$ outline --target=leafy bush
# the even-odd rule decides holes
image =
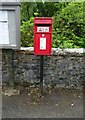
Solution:
[[[20,28],[21,34],[21,44],[24,48],[24,46],[26,47],[30,46],[29,47],[33,46],[33,25],[34,21],[33,23],[34,18],[32,16],[27,22],[23,22]]]
[[[67,7],[63,8],[59,14],[56,13],[53,17],[54,21],[53,28],[53,47],[66,48],[78,48],[82,47],[81,48],[85,47],[84,40],[85,42],[85,27],[84,27],[85,25],[83,17],[83,3],[75,3],[71,2],[73,3],[69,3]]]
[[[33,20],[36,12],[36,15],[43,17],[45,9],[47,10],[47,6],[49,7],[49,11],[54,6],[53,12],[47,11],[46,12],[45,17],[47,14],[47,17],[52,15],[53,19],[53,31],[52,35],[53,41],[52,47],[63,48],[85,48],[85,43],[84,45],[85,39],[85,26],[83,10],[83,2],[79,3],[75,2],[72,2],[68,3],[48,3],[50,4],[44,3],[45,4],[40,3],[32,4],[34,3],[25,4],[25,8],[23,5],[23,9],[21,9],[21,41],[21,45],[26,47],[31,46],[33,46]],[[27,17],[26,14],[27,14],[26,10],[28,9],[29,13]],[[43,10],[42,12],[41,10],[41,6]],[[27,8],[26,7],[27,4]],[[43,8],[44,6],[44,10]],[[32,16],[31,14],[32,12]],[[34,13],[34,17],[33,15]],[[27,19],[28,17],[28,21]],[[35,11],[32,11],[33,10]],[[31,16],[33,17],[30,17]],[[25,18],[26,17],[26,20]]]

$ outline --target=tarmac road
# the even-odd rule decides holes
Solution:
[[[39,94],[40,93],[36,90],[32,90],[24,89],[21,93],[21,94],[13,96],[7,96],[3,95],[2,103],[2,114],[3,118],[83,118],[83,92],[79,90],[67,90],[59,89],[49,90],[45,91],[44,97],[40,97]]]

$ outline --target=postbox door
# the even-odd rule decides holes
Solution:
[[[49,33],[45,34],[41,33],[43,34],[38,34],[38,32],[35,36],[35,54],[44,55],[49,55],[51,51],[51,34]]]

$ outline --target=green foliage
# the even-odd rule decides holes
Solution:
[[[74,2],[70,3],[66,6],[68,7],[62,8],[62,9],[59,14],[55,13],[57,14],[53,16],[54,21],[53,28],[53,47],[66,48],[81,48],[85,47],[84,40],[85,42],[85,27],[84,27],[85,25],[83,17],[83,3],[72,3]]]
[[[56,3],[54,2],[49,2],[41,3],[43,2],[38,2],[36,4],[38,14],[39,12],[38,16],[41,17],[52,17],[55,13],[59,11],[61,6],[59,5],[62,5],[57,2]]]
[[[33,22],[34,18],[32,16],[27,22],[23,22],[20,28],[21,32],[21,44],[24,48],[24,45],[26,47],[30,46],[29,47],[33,46]]]
[[[42,17],[53,17],[53,35],[52,33],[53,42],[52,46],[54,47],[61,48],[85,48],[85,43],[84,45],[85,39],[85,27],[83,9],[83,2],[79,3],[75,2],[64,3],[66,2],[59,3],[51,2],[44,3],[40,2],[36,2],[34,3],[21,3],[21,45],[26,47],[29,46],[33,46],[33,20],[35,16]]]

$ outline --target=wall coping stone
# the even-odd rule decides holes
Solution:
[[[69,48],[64,49],[56,48],[52,48],[52,55],[59,55],[64,56],[68,55],[75,56],[81,56],[85,55],[85,49],[83,48],[73,48],[69,49]],[[17,52],[25,54],[29,54],[33,55],[34,53],[33,54],[34,48],[35,47],[21,47],[20,50],[14,50]]]

